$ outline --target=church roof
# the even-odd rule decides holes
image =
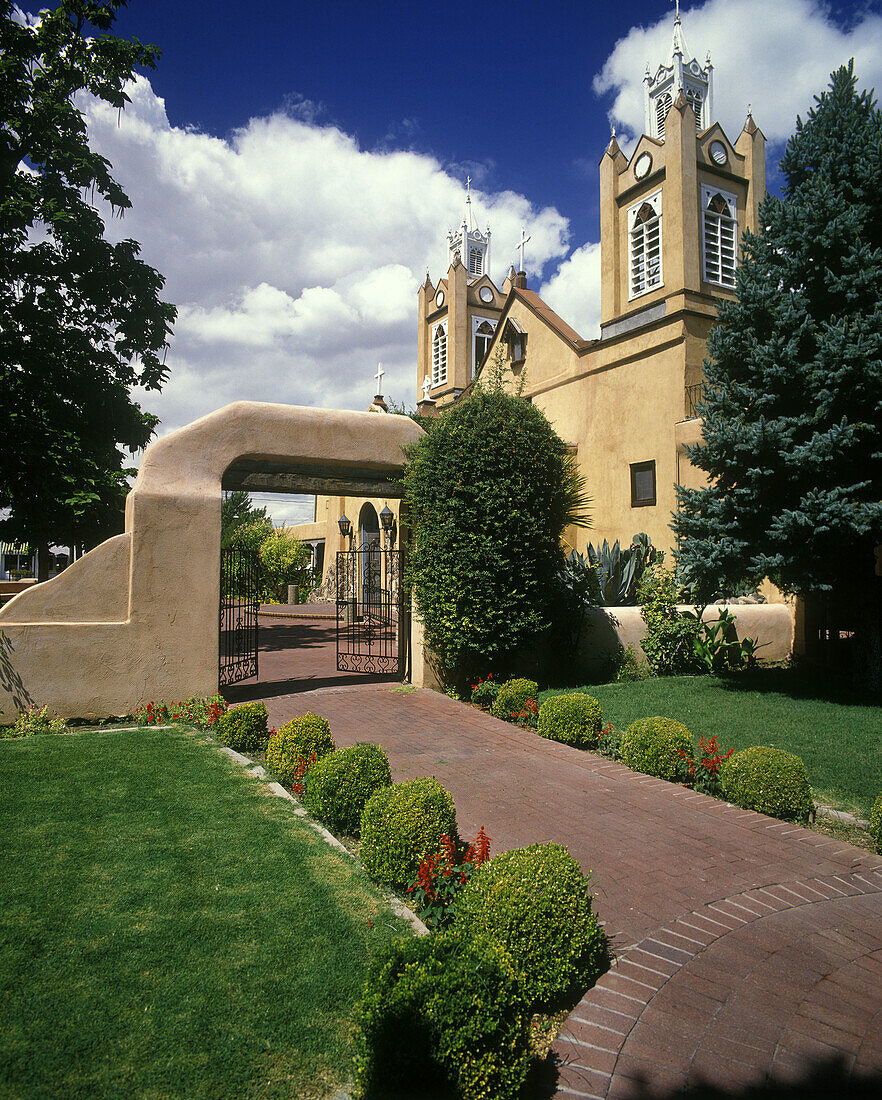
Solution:
[[[516,298],[522,301],[526,305],[555,332],[575,349],[580,349],[594,342],[585,340],[553,310],[532,290],[514,287],[511,292],[509,302],[506,307],[506,312],[511,301]]]

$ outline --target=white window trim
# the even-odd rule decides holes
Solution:
[[[472,369],[476,370],[480,361],[477,352],[477,341],[479,337],[478,329],[482,324],[486,323],[490,325],[493,330],[493,334],[489,337],[491,344],[495,335],[497,323],[497,319],[491,317],[472,315]]]
[[[445,320],[434,325],[432,329],[432,372],[431,376],[432,388],[435,388],[446,383],[447,379],[447,321]],[[443,343],[439,338],[439,334],[443,339]]]
[[[661,91],[655,96],[654,105],[654,123],[657,139],[663,142],[665,140],[666,118],[672,106],[673,102],[670,90]]]
[[[735,274],[738,264],[738,251],[739,235],[737,201],[736,196],[717,187],[701,184],[701,204],[702,274],[705,282],[731,290],[735,290]],[[720,275],[714,277],[708,273],[708,227],[707,218],[711,217],[717,220],[718,233],[722,222],[722,216],[708,213],[707,207],[712,198],[718,194],[725,200],[733,213],[731,224],[733,256],[731,270],[731,277],[723,279],[722,244],[718,247],[715,259],[719,260]]]
[[[692,107],[696,122],[696,133],[701,133],[704,128],[703,123],[703,119],[706,109],[705,105],[706,101],[706,97],[702,88],[693,85],[687,84],[685,88],[685,94]],[[698,107],[696,111],[696,99]]]
[[[478,278],[484,275],[484,271],[485,249],[479,245],[469,242],[468,251],[467,266],[468,276]],[[473,256],[477,256],[477,263],[474,271],[472,262]]]
[[[663,269],[663,254],[662,193],[660,189],[654,194],[644,198],[628,209],[627,216],[627,258],[628,300],[630,301],[657,290],[664,286]],[[647,278],[646,282],[640,289],[635,289],[632,274],[634,259],[634,231],[636,227],[636,216],[645,204],[649,204],[657,216],[658,236],[658,272],[657,279],[650,285]]]

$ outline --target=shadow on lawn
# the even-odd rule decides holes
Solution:
[[[844,679],[815,670],[795,668],[760,668],[721,674],[717,677],[722,687],[730,692],[775,693],[793,698],[827,702],[845,705],[855,705],[875,707],[882,706],[882,696],[854,690]]]
[[[787,1081],[771,1080],[752,1085],[734,1085],[726,1087],[699,1082],[677,1090],[653,1087],[645,1079],[636,1079],[629,1091],[615,1093],[631,1100],[739,1100],[878,1100],[882,1093],[882,1073],[851,1073],[843,1055],[829,1059],[810,1063],[805,1074]],[[554,1080],[550,1076],[533,1082],[530,1091],[524,1094],[525,1100],[550,1100],[555,1095],[557,1068],[549,1067],[549,1073],[553,1072]]]

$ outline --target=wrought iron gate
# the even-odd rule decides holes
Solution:
[[[342,671],[403,675],[405,655],[405,632],[403,589],[401,582],[401,551],[382,548],[379,542],[371,541],[354,550],[338,552],[336,566],[337,642],[337,670]]]
[[[258,654],[259,564],[256,555],[243,550],[227,549],[221,551],[220,571],[219,660],[219,686],[223,687],[258,675]]]

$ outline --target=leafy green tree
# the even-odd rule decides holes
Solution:
[[[851,63],[837,71],[804,122],[800,119],[780,164],[785,181],[782,198],[766,197],[760,209],[761,234],[745,234],[735,302],[723,302],[708,342],[703,443],[690,450],[690,459],[710,476],[707,489],[679,489],[680,511],[672,525],[680,541],[679,562],[699,599],[706,600],[770,576],[784,591],[829,599],[851,616],[858,633],[858,679],[878,689],[880,685],[880,581],[875,575],[875,549],[882,541],[882,186],[882,118],[871,93],[859,91]]]
[[[245,551],[257,558],[259,566],[258,597],[262,602],[286,602],[288,584],[298,584],[304,594],[308,592],[312,579],[310,565],[311,557],[309,549],[285,528],[274,529],[272,522],[265,514],[265,509],[261,509],[262,515],[257,515],[236,527],[232,532],[230,542],[233,549]],[[244,596],[250,593],[240,592]]]
[[[282,528],[276,530],[261,543],[259,554],[266,598],[287,602],[287,586],[293,584],[299,585],[303,593],[307,592],[311,581],[310,552],[306,545],[292,535],[286,529]]]
[[[158,421],[131,400],[131,386],[159,390],[168,372],[162,360],[176,310],[159,299],[163,278],[139,258],[139,244],[129,239],[113,245],[104,239],[104,223],[93,202],[100,197],[119,214],[131,205],[104,158],[88,148],[85,121],[74,100],[84,91],[122,110],[128,100],[125,87],[137,68],[153,68],[158,50],[108,34],[123,0],[63,0],[33,21],[23,17],[10,0],[0,0],[0,396],[4,439],[0,454],[0,505],[11,513],[0,525],[4,537],[30,540],[40,547],[41,572],[47,567],[49,541],[92,544],[122,528],[122,503],[127,489],[125,457],[146,445]]]
[[[222,517],[221,548],[230,548],[233,534],[237,529],[243,525],[268,521],[266,506],[259,508],[255,506],[249,494],[245,491],[234,491],[224,494],[222,505]]]
[[[564,445],[538,408],[498,388],[474,391],[437,417],[434,427],[411,448],[404,476],[413,543],[410,559],[410,578],[427,640],[451,682],[461,685],[486,671],[505,672],[518,652],[535,643],[548,626],[562,563],[561,536],[566,526],[588,522],[583,514],[584,494]]]

